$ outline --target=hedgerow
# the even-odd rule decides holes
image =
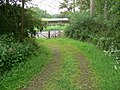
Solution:
[[[117,19],[114,24],[111,20],[107,20],[101,21],[99,17],[91,17],[86,13],[81,14],[79,13],[74,13],[71,18],[70,21],[70,25],[66,28],[65,35],[68,37],[83,41],[91,42],[97,46],[98,47],[104,50],[105,54],[110,55],[108,56],[113,56],[118,60],[120,60],[120,30],[119,32],[120,28],[120,23],[118,19]]]
[[[20,42],[15,40],[11,35],[4,35],[0,36],[0,75],[1,75],[10,70],[11,70],[11,68],[18,64],[27,60],[27,57],[28,59],[31,55],[35,55],[36,54],[39,47],[33,40],[27,39],[23,41],[25,42]]]

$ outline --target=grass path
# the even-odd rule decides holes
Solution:
[[[42,39],[38,39],[38,41],[41,45],[39,50],[38,55],[28,58],[27,62],[23,63],[21,63],[17,66],[16,66],[9,72],[0,78],[0,90],[120,90],[120,69],[115,69],[114,67],[116,64],[115,60],[110,57],[104,55],[103,51],[101,51],[94,46],[89,43],[82,42],[66,38],[58,38],[54,39],[47,39],[49,40]]]
[[[54,73],[55,70],[59,68],[60,64],[59,66],[60,62],[60,53],[58,49],[54,47],[52,50],[53,57],[54,56],[56,56],[51,59],[53,59],[49,64],[45,66],[44,70],[43,70],[41,74],[41,72],[36,76],[38,77],[35,77],[31,82],[30,80],[30,84],[26,87],[21,90],[40,90],[38,89],[42,90],[40,89],[44,87],[43,86],[46,82],[47,80],[48,82],[49,78],[51,78]]]
[[[48,64],[41,74],[39,74],[24,88],[21,90],[95,90],[96,86],[94,85],[95,81],[95,78],[93,78],[94,74],[91,69],[89,61],[80,53],[80,50],[72,45],[63,44],[59,44],[55,43],[51,44],[51,41],[48,40],[48,41],[41,42],[45,45],[50,48],[53,55],[53,57],[51,63]]]

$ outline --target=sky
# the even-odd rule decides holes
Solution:
[[[59,6],[61,1],[62,2],[64,0],[32,0],[32,3],[38,6],[40,9],[45,10],[49,13],[52,14],[56,14],[60,13]]]

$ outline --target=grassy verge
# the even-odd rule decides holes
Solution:
[[[61,45],[65,44],[72,45],[78,48],[88,59],[89,61],[90,59],[91,65],[91,66],[93,69],[96,75],[97,80],[99,88],[101,89],[99,90],[120,90],[120,69],[116,70],[115,71],[114,65],[115,67],[115,60],[114,60],[111,58],[107,56],[105,56],[103,52],[99,50],[93,45],[86,43],[78,41],[76,41],[71,39],[67,39],[63,38],[65,39],[51,39],[46,42],[51,42],[53,44],[63,44]]]
[[[47,47],[41,46],[40,51],[38,56],[32,56],[32,58],[29,58],[27,61],[27,62],[19,64],[19,65],[15,67],[8,73],[2,77],[0,77],[1,81],[0,79],[0,90],[15,90],[19,88],[24,86],[24,85],[28,84],[28,83],[32,78],[33,77],[39,72],[44,68],[42,67],[46,67],[44,66],[49,62],[51,55],[49,51],[49,49],[45,48]]]
[[[48,27],[44,30],[48,30],[46,31],[51,30],[64,30],[66,26],[65,25],[61,26],[59,25],[56,25],[52,26],[46,26]]]

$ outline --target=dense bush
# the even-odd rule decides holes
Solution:
[[[120,59],[120,30],[119,32],[120,28],[120,23],[118,19],[114,22],[111,21],[113,20],[104,20],[104,21],[99,17],[91,17],[86,13],[81,14],[79,13],[74,13],[74,16],[73,14],[70,21],[70,25],[66,28],[65,35],[68,37],[84,41],[91,42],[98,46],[99,48],[103,49],[106,54],[110,56],[114,56],[117,58],[115,59]]]
[[[82,14],[78,13],[74,13],[72,16],[70,21],[71,21],[69,26],[67,27],[66,31],[65,35],[66,33],[66,36],[71,37],[69,38],[79,39],[83,41],[87,41],[93,39],[93,37],[96,38],[99,36],[100,36],[99,33],[100,32],[106,31],[104,30],[106,29],[104,24],[101,24],[97,22],[91,17],[86,13]]]
[[[1,75],[8,71],[17,64],[22,62],[24,61],[33,54],[37,51],[38,47],[38,45],[31,38],[35,36],[35,32],[34,27],[38,28],[39,29],[43,28],[43,26],[47,23],[40,21],[42,20],[37,17],[36,16],[37,13],[30,8],[27,8],[23,9],[20,4],[12,3],[13,4],[8,3],[4,3],[0,5],[0,75]],[[22,27],[22,23],[23,25],[23,30]],[[21,12],[24,11],[24,13]]]
[[[38,49],[38,45],[32,40],[28,39],[21,43],[22,42],[17,41],[10,35],[11,36],[7,35],[2,35],[4,36],[0,36],[0,75],[4,74],[7,70],[8,71],[17,64],[22,62],[26,60],[27,58],[36,53],[37,49]]]

